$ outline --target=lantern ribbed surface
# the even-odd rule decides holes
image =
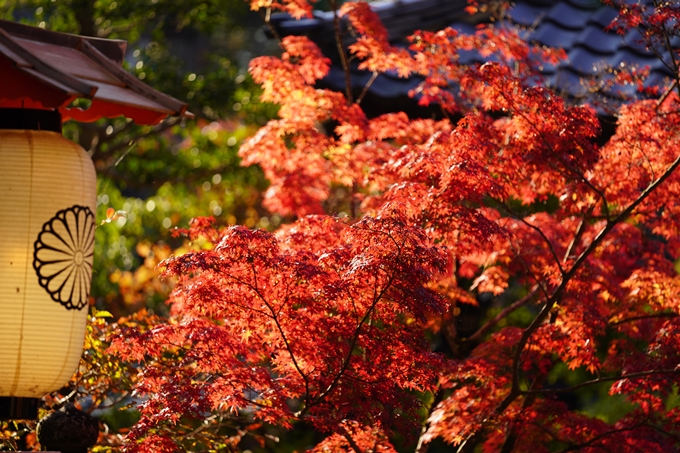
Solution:
[[[82,352],[88,307],[87,300],[90,287],[94,242],[96,186],[95,170],[91,160],[84,150],[55,132],[28,130],[0,130],[0,396],[38,398],[65,385],[76,370]]]

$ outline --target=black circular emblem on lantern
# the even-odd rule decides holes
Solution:
[[[70,208],[58,211],[54,217],[45,223],[34,245],[34,257],[33,266],[39,279],[39,283],[50,295],[53,300],[61,304],[67,309],[79,310],[87,305],[91,280],[94,245],[95,219],[94,215],[88,207],[75,205]]]

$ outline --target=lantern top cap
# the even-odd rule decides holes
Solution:
[[[125,116],[140,124],[155,124],[168,116],[193,116],[187,110],[187,104],[152,88],[121,67],[127,45],[126,41],[86,37],[52,31],[0,19],[0,71],[3,75],[3,82],[0,86],[0,108],[31,108],[59,110],[63,118],[89,122],[105,117]],[[88,109],[68,108],[69,104],[80,97],[92,101]]]

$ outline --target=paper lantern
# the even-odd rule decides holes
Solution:
[[[96,177],[92,160],[80,146],[63,138],[58,131],[0,129],[0,396],[14,398],[39,398],[66,385],[77,368],[83,347],[93,260],[96,198]]]
[[[126,49],[126,41],[82,37],[0,20],[0,192],[0,420],[37,418],[39,398],[67,383],[75,370],[82,352],[94,249],[95,173],[91,160],[81,148],[61,137],[62,120],[90,122],[123,116],[140,124],[157,124],[168,116],[191,117],[186,104],[146,85],[122,67]],[[72,105],[76,99],[88,99],[89,108],[83,109]]]

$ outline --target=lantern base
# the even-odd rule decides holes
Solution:
[[[38,417],[38,407],[40,402],[39,398],[6,397],[0,397],[0,420],[36,420]]]

